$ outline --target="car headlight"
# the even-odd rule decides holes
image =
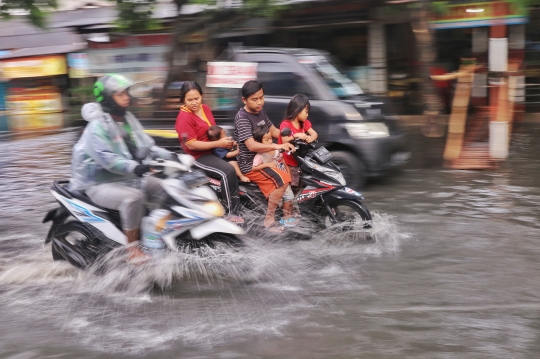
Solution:
[[[203,206],[202,204],[202,209],[204,212],[213,216],[220,217],[224,215],[225,211],[223,207],[220,203],[215,201],[210,201],[212,202],[206,202]]]
[[[347,184],[341,172],[339,172],[332,170],[328,168],[315,163],[313,161],[309,161],[309,165],[314,169],[327,175],[335,180],[342,185],[343,185]]]
[[[350,136],[354,138],[374,138],[389,137],[389,130],[386,124],[379,122],[366,122],[364,123],[346,123],[345,127]]]

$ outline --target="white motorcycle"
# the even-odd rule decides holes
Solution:
[[[156,160],[149,163],[157,171],[150,175],[158,178],[167,196],[162,205],[143,218],[142,236],[141,245],[154,249],[158,248],[175,251],[197,248],[205,245],[213,248],[217,245],[222,244],[235,247],[243,245],[240,235],[244,234],[243,229],[236,225],[221,218],[225,212],[216,195],[206,184],[207,179],[203,172],[190,170],[194,160],[190,155],[179,155],[180,162],[164,160]],[[51,192],[61,207],[49,210],[42,222],[53,221],[44,243],[51,243],[53,260],[64,260],[81,269],[86,269],[111,250],[128,244],[127,238],[122,231],[119,212],[96,205],[84,192],[68,190],[69,180],[53,181]]]

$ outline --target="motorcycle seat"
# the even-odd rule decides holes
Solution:
[[[88,204],[103,210],[107,212],[111,212],[113,214],[118,214],[120,213],[116,210],[111,209],[103,207],[95,203],[88,197],[84,191],[76,190],[72,190],[70,191],[66,189],[67,192],[71,194],[74,198],[78,199]]]

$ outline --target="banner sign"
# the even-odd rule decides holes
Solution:
[[[34,77],[39,77],[61,75],[66,74],[67,72],[65,57],[60,55],[56,55],[54,56],[47,56],[2,60],[0,63],[3,78],[8,79]]]
[[[19,91],[18,93],[6,96],[6,105],[9,115],[25,115],[32,114],[53,113],[62,111],[62,103],[60,94],[53,89],[45,89],[36,89],[23,91]]]
[[[173,39],[173,35],[168,33],[163,34],[144,34],[125,36],[120,38],[114,39],[109,42],[100,42],[88,41],[88,49],[123,49],[131,47],[144,47],[161,46],[170,47]]]
[[[108,73],[141,73],[157,75],[162,75],[167,73],[168,69],[168,63],[166,60],[166,54],[170,51],[170,47],[166,46],[152,46],[148,47],[132,47],[113,49],[87,49],[89,65],[89,72],[93,75],[100,75]]]
[[[41,130],[58,129],[63,127],[63,113],[47,113],[45,114],[14,115],[8,115],[8,124],[9,130],[14,132],[34,130]]]
[[[207,70],[206,85],[208,87],[241,88],[248,80],[257,80],[257,63],[239,62],[208,62]]]
[[[499,25],[508,25],[523,24],[527,23],[527,17],[525,13],[525,9],[515,1],[509,0],[496,0],[488,2],[467,2],[456,5],[445,5],[430,23],[431,29],[440,29],[463,28],[477,27]]]

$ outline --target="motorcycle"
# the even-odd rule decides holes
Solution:
[[[295,207],[300,210],[301,217],[312,222],[311,230],[320,230],[336,226],[344,231],[355,229],[369,230],[372,226],[372,217],[369,210],[362,202],[364,198],[361,193],[346,187],[346,182],[341,171],[331,160],[332,154],[323,146],[316,147],[314,143],[308,143],[297,139],[291,142],[295,147],[296,151],[292,153],[299,164],[301,169],[301,187],[292,190],[295,194]],[[258,211],[264,214],[267,204],[266,199],[255,183],[245,183],[241,182],[239,188],[239,194],[242,205],[245,211]],[[221,181],[207,177],[210,187],[217,193],[221,193]],[[305,235],[308,228],[304,226],[298,230],[288,228],[289,231],[300,232]],[[290,136],[290,129],[286,128],[281,132],[281,136]]]
[[[237,247],[243,244],[239,236],[244,234],[244,230],[236,225],[222,218],[224,210],[216,195],[207,185],[206,176],[198,170],[192,171],[193,157],[181,154],[178,162],[166,160],[156,160],[149,162],[154,171],[151,175],[158,178],[167,196],[160,206],[143,219],[142,237],[150,243],[159,243],[149,247],[178,251],[186,249],[199,248],[204,245],[214,248],[221,245]],[[77,268],[86,269],[111,250],[128,244],[127,238],[122,230],[119,212],[96,205],[83,191],[68,190],[69,180],[53,181],[51,193],[60,206],[49,211],[43,219],[43,223],[53,222],[45,240],[46,245],[51,242],[53,260],[65,260]],[[150,230],[145,230],[144,223],[150,219],[155,211],[168,214],[155,222]]]

